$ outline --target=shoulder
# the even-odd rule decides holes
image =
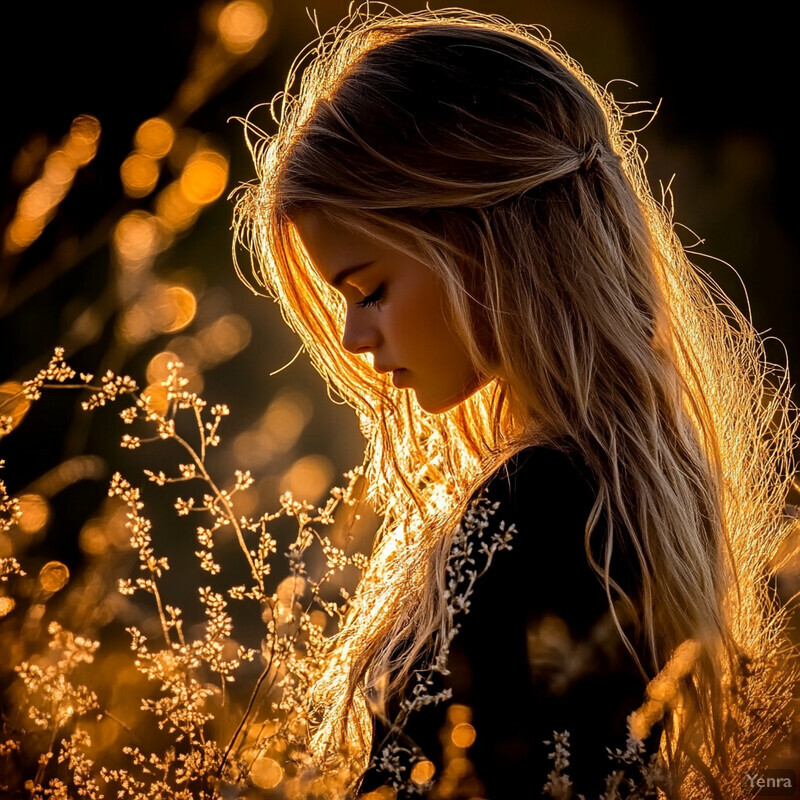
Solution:
[[[597,491],[587,466],[579,454],[547,446],[536,445],[524,448],[513,455],[485,481],[482,487],[488,500],[497,506],[495,513],[497,520],[505,520],[507,525],[514,524],[517,532],[525,539],[532,530],[558,529],[583,532],[595,502]],[[574,534],[569,537],[572,543],[576,538]],[[583,541],[582,534],[579,539],[582,549]]]
[[[564,487],[585,491],[593,486],[589,472],[581,455],[575,451],[556,448],[548,445],[531,445],[516,452],[492,474],[487,482],[494,491],[502,491],[503,485],[510,494],[517,488],[531,489],[539,485],[547,488]]]
[[[583,458],[577,452],[531,445],[510,458],[485,481],[479,494],[485,496],[492,508],[488,531],[511,531],[507,552],[498,552],[477,584],[473,606],[477,612],[485,608],[487,616],[493,617],[501,605],[513,605],[521,614],[539,616],[552,612],[580,631],[590,628],[609,605],[602,577],[592,565],[587,552],[587,534],[592,561],[603,566],[607,529],[603,508],[596,509],[597,486]],[[610,567],[611,577],[629,593],[639,591],[636,569],[618,548],[613,548]]]

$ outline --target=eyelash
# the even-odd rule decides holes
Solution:
[[[384,286],[382,283],[372,294],[364,298],[363,300],[356,303],[357,306],[363,308],[371,307],[377,305],[383,297]]]

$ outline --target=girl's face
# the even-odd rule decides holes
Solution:
[[[395,387],[413,389],[421,408],[432,413],[440,413],[460,403],[484,384],[466,351],[449,324],[445,294],[440,278],[421,261],[329,220],[317,212],[308,211],[297,214],[293,221],[313,266],[324,279],[341,293],[347,304],[346,323],[342,338],[343,347],[354,354],[372,354],[374,368],[381,373],[391,372]]]

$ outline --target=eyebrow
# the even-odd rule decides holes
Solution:
[[[367,262],[347,267],[339,271],[332,279],[331,284],[334,287],[339,288],[345,279],[351,275],[370,266],[376,262],[373,260]]]

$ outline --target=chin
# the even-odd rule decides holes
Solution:
[[[433,414],[443,413],[457,406],[467,398],[470,394],[447,399],[447,400],[426,398],[421,397],[417,393],[417,401],[421,408],[428,413]]]
[[[459,405],[488,383],[492,377],[486,377],[482,378],[475,374],[467,384],[449,395],[445,398],[439,397],[430,397],[415,391],[418,404],[425,411],[432,414],[437,414],[445,412]]]
[[[475,373],[466,376],[461,376],[461,382],[454,380],[449,381],[449,386],[438,385],[439,391],[436,391],[434,386],[428,386],[429,391],[425,392],[425,387],[421,385],[423,381],[412,387],[419,405],[423,410],[431,414],[443,413],[459,405],[488,383],[492,378],[483,377]]]

